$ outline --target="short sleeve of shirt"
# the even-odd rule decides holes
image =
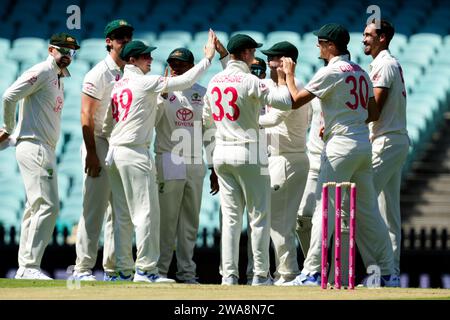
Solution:
[[[372,75],[371,80],[374,88],[379,87],[390,88],[394,79],[395,75],[396,68],[397,68],[395,64],[391,62],[387,63],[383,63],[377,71]]]
[[[105,90],[105,80],[102,73],[98,73],[95,69],[93,69],[87,73],[84,79],[83,83],[82,92],[98,100],[102,100]]]
[[[251,75],[246,78],[246,85],[248,88],[248,92],[249,96],[255,97],[257,99],[261,101],[262,105],[268,104],[267,103],[267,97],[270,91],[268,85],[263,81],[259,79],[255,76]]]
[[[321,98],[325,97],[334,86],[337,80],[336,76],[333,72],[331,68],[321,68],[313,77],[310,81],[305,87],[305,89],[313,94],[318,97]]]

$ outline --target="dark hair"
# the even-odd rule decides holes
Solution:
[[[392,24],[386,20],[381,19],[380,24],[380,28],[378,29],[377,27],[376,32],[379,37],[381,34],[385,34],[385,36],[387,40],[388,47],[395,33],[395,30]],[[376,20],[374,19],[373,18],[372,23],[376,24]]]

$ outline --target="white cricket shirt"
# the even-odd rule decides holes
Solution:
[[[373,96],[373,88],[368,74],[357,64],[349,60],[347,55],[341,55],[331,59],[328,65],[319,70],[304,88],[319,98],[323,114],[325,130],[324,133],[324,141],[326,141],[334,135],[357,136],[362,134],[362,139],[365,139],[364,135],[368,133],[368,127],[365,122],[368,117],[368,112],[367,110],[369,98]]]
[[[278,155],[284,153],[292,153],[305,152],[306,148],[306,137],[308,125],[308,121],[309,103],[308,105],[298,109],[285,111],[273,108],[269,105],[265,105],[265,114],[259,117],[259,124],[265,128],[265,133],[267,134],[268,148],[270,155]],[[278,85],[271,79],[264,79],[263,82],[269,87],[275,87]],[[300,91],[304,86],[295,78],[297,87]]]
[[[62,73],[55,60],[51,55],[45,61],[37,64],[27,70],[7,89],[3,95],[4,121],[4,129],[17,139],[35,139],[55,148],[60,135],[61,116],[61,112],[64,102],[64,91],[63,78],[71,75],[67,72]],[[15,121],[16,102],[19,102],[19,113],[17,126],[14,131]]]
[[[315,98],[310,101],[312,115],[311,120],[310,128],[307,141],[307,148],[309,153],[314,154],[320,155],[322,152],[324,146],[324,142],[320,136],[320,130],[324,125],[321,106],[319,98]]]
[[[82,93],[83,93],[99,101],[99,104],[94,115],[94,134],[101,137],[103,136],[102,132],[103,122],[104,121],[106,112],[110,103],[112,88],[113,90],[114,83],[120,79],[122,75],[122,71],[109,54],[108,54],[105,59],[96,64],[86,75],[83,81]]]
[[[123,78],[115,84],[111,94],[112,101],[108,109],[103,127],[103,132],[109,139],[110,146],[145,146],[149,147],[152,140],[153,131],[155,124],[157,109],[157,97],[160,92],[164,92],[181,90],[193,86],[200,76],[210,66],[210,62],[207,58],[203,58],[198,64],[181,76],[171,78],[155,75],[144,75],[142,71],[137,67],[133,65],[125,65]]]
[[[155,153],[160,154],[167,152],[173,152],[180,143],[184,144],[182,150],[183,154],[178,154],[186,158],[202,158],[202,118],[204,102],[204,96],[206,92],[206,88],[198,84],[195,84],[190,88],[180,91],[169,92],[166,99],[160,98],[158,108],[158,116],[156,128]]]
[[[370,77],[374,88],[379,87],[384,88],[388,88],[388,95],[378,120],[370,123],[369,126],[371,139],[384,134],[391,133],[396,133],[407,134],[406,119],[406,92],[402,69],[397,59],[387,50],[382,50],[376,57],[370,65]]]
[[[242,61],[230,60],[225,69],[214,76],[209,83],[205,100],[205,106],[214,121],[216,128],[214,157],[214,163],[220,162],[227,163],[248,163],[249,158],[257,155],[251,155],[252,150],[258,154],[259,131],[260,133],[258,121],[261,107],[267,105],[284,110],[291,110],[291,97],[287,86],[283,86],[270,88],[261,80],[251,73],[246,63]],[[233,151],[222,148],[226,146],[233,147]]]

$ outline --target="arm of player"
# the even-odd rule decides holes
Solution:
[[[388,88],[380,87],[375,87],[377,88],[373,88],[375,101],[376,103],[378,113],[382,113],[381,112],[384,106],[388,96],[389,90]]]
[[[36,72],[32,69],[27,71],[18,78],[5,92],[2,97],[4,117],[4,123],[3,132],[9,135],[11,134],[15,126],[15,122],[16,108],[17,102],[39,90],[47,78],[44,73],[40,73]]]
[[[273,127],[278,125],[288,117],[291,112],[292,111],[283,111],[274,109],[269,112],[259,117],[259,125],[263,127],[264,128],[268,128]]]
[[[164,114],[165,108],[164,104],[164,100],[167,99],[167,94],[159,94],[157,98],[157,110],[155,122],[155,126],[157,126]]]
[[[376,98],[372,97],[369,98],[368,107],[368,117],[365,122],[367,124],[371,122],[379,120],[380,112],[379,108],[380,109],[377,105],[376,100]]]
[[[100,101],[82,92],[81,103],[81,121],[83,138],[86,149],[85,169],[85,173],[89,176],[94,177],[98,177],[101,169],[99,160],[96,151],[96,145],[94,135],[94,115],[100,103]],[[108,113],[112,113],[109,110]]]
[[[379,113],[381,113],[389,94],[389,90],[395,78],[399,71],[398,72],[399,67],[396,63],[390,62],[392,63],[387,63],[382,65],[379,70],[375,71],[371,79],[371,86],[373,89],[375,99]]]
[[[156,87],[156,92],[161,92],[180,91],[192,87],[197,81],[200,77],[209,67],[211,65],[211,61],[215,54],[215,43],[216,35],[210,29],[208,40],[204,50],[205,52],[205,57],[197,64],[192,68],[183,74],[179,76],[175,77],[162,77],[163,81],[159,83],[157,89]]]
[[[210,194],[213,195],[217,194],[219,191],[219,187],[218,178],[213,167],[208,168],[211,170],[210,175]]]
[[[230,60],[230,56],[228,51],[227,50],[223,45],[217,37],[217,39],[215,44],[216,50],[220,56],[220,62],[222,66],[223,69],[225,69],[227,65],[227,64]]]
[[[301,107],[311,101],[316,96],[308,91],[304,89],[299,90],[295,83],[295,64],[291,58],[282,57],[283,65],[283,70],[286,75],[286,82],[290,93],[292,97],[292,109],[297,109]]]
[[[205,153],[208,168],[213,168],[213,154],[215,146],[215,137],[216,129],[214,121],[212,115],[211,107],[210,106],[208,96],[204,96],[204,105],[202,114],[203,132],[203,145],[205,149]]]

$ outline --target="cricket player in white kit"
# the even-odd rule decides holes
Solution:
[[[122,275],[118,274],[115,269],[115,256],[113,230],[113,215],[111,207],[111,190],[109,178],[104,169],[105,165],[104,160],[108,150],[108,142],[102,132],[102,127],[106,112],[111,100],[111,93],[114,83],[121,78],[124,64],[119,55],[124,45],[132,39],[132,33],[134,29],[126,20],[121,19],[112,21],[106,25],[104,34],[108,51],[106,58],[98,63],[86,75],[83,81],[82,96],[81,122],[84,142],[81,147],[84,170],[83,183],[83,211],[79,221],[77,234],[76,247],[77,257],[73,275],[75,279],[86,281],[92,281],[96,280],[91,270],[96,264],[99,240],[103,224],[105,221],[103,255],[104,280],[109,281],[120,280]]]
[[[304,257],[306,257],[310,243],[312,222],[311,222],[317,201],[316,194],[321,192],[318,188],[318,178],[320,170],[321,156],[324,144],[320,132],[323,127],[323,122],[322,111],[319,99],[312,99],[310,103],[310,127],[306,147],[307,145],[307,154],[309,161],[309,170],[305,187],[298,211],[296,230],[297,234]]]
[[[193,86],[202,73],[208,68],[215,53],[215,34],[210,30],[204,58],[194,67],[181,76],[175,77],[167,77],[148,75],[152,61],[151,52],[156,47],[150,47],[139,41],[132,41],[125,46],[121,53],[121,58],[127,62],[123,78],[115,84],[112,93],[112,102],[104,123],[104,132],[109,138],[110,145],[106,161],[109,168],[108,173],[111,180],[113,195],[113,208],[115,212],[114,232],[117,256],[116,265],[117,270],[126,276],[134,274],[134,282],[167,283],[175,281],[160,276],[157,266],[160,250],[160,214],[154,161],[151,156],[149,150],[155,124],[157,109],[157,97],[159,93],[183,90]],[[121,260],[120,257],[132,257],[133,228],[136,234],[137,257],[135,264],[128,264],[129,259]]]
[[[222,236],[221,240],[222,268],[222,285],[237,285],[239,276],[238,262],[239,258],[239,244],[244,208],[247,207],[250,221],[252,246],[254,262],[254,272],[253,285],[267,285],[272,283],[269,271],[270,217],[270,179],[266,172],[267,157],[265,148],[259,146],[259,130],[258,119],[262,106],[269,105],[276,108],[287,110],[291,109],[291,96],[280,78],[279,86],[270,88],[255,76],[250,73],[249,67],[253,61],[256,48],[262,46],[247,35],[237,34],[230,38],[226,49],[232,55],[225,70],[214,76],[209,83],[205,100],[205,108],[209,109],[217,129],[215,137],[215,147],[213,157],[214,167],[219,179],[221,207],[222,211]]]
[[[161,216],[160,225],[160,257],[158,263],[158,268],[161,275],[167,277],[174,250],[175,249],[177,264],[177,271],[176,276],[179,282],[190,284],[198,284],[196,273],[196,265],[193,259],[194,249],[197,238],[200,211],[204,178],[206,169],[203,160],[202,147],[203,127],[202,123],[205,88],[196,83],[191,87],[184,90],[169,92],[159,99],[156,129],[155,149],[156,155],[157,178],[159,187],[159,199]],[[194,66],[194,57],[191,51],[185,48],[177,48],[170,53],[167,61],[170,67],[170,73],[172,77],[182,75]],[[211,170],[210,179],[217,180],[217,176]]]
[[[327,24],[315,33],[318,37],[321,58],[328,60],[328,65],[318,71],[302,91],[298,91],[294,82],[295,63],[288,57],[283,62],[287,83],[293,98],[293,108],[300,107],[315,97],[320,98],[324,121],[324,147],[319,178],[319,184],[331,181],[336,182],[352,181],[356,184],[358,192],[356,222],[358,229],[356,240],[365,265],[378,265],[382,276],[380,280],[382,286],[399,286],[399,278],[394,275],[393,252],[391,247],[387,228],[379,212],[374,188],[371,158],[371,148],[367,123],[377,119],[378,115],[369,76],[362,68],[349,60],[347,54],[347,45],[350,39],[348,31],[338,24]],[[320,285],[321,257],[321,205],[322,197],[320,197],[313,216],[311,242],[302,273],[287,285]],[[329,228],[334,230],[334,219],[329,218]],[[330,192],[329,198],[334,202],[334,192]]]
[[[400,203],[400,193],[402,169],[407,157],[410,144],[406,126],[406,92],[402,69],[397,59],[389,52],[389,44],[394,35],[395,31],[389,22],[382,20],[378,29],[375,23],[368,24],[364,31],[364,54],[372,56],[374,60],[370,65],[370,76],[374,89],[374,94],[381,117],[375,122],[370,123],[370,139],[372,143],[372,159],[374,175],[374,184],[378,199],[379,209],[388,227],[394,255],[395,273],[400,275],[401,222]]]
[[[267,135],[269,158],[269,169],[271,184],[271,238],[274,246],[276,270],[274,276],[276,285],[293,280],[300,272],[297,259],[296,235],[295,231],[296,227],[297,214],[307,178],[309,163],[306,153],[306,135],[308,124],[308,115],[309,107],[302,108],[294,110],[282,111],[267,105],[265,115],[259,117],[259,125],[264,128]],[[294,45],[287,41],[275,43],[270,49],[260,51],[267,56],[271,78],[264,81],[270,87],[275,87],[278,79],[277,67],[280,67],[281,57],[290,57],[296,63],[298,55],[298,50]],[[296,83],[299,90],[303,87],[296,78]]]
[[[16,148],[16,157],[24,183],[27,201],[22,222],[18,257],[19,267],[15,276],[16,279],[28,279],[51,280],[40,269],[41,261],[46,247],[51,239],[59,210],[59,203],[55,149],[60,135],[61,112],[64,104],[64,89],[63,78],[70,76],[67,68],[70,64],[75,53],[79,46],[75,38],[67,33],[59,33],[51,37],[48,50],[49,55],[46,61],[37,64],[24,72],[3,94],[4,126],[0,134],[0,144],[11,136],[17,141]],[[16,105],[19,101],[19,117],[15,128]]]

